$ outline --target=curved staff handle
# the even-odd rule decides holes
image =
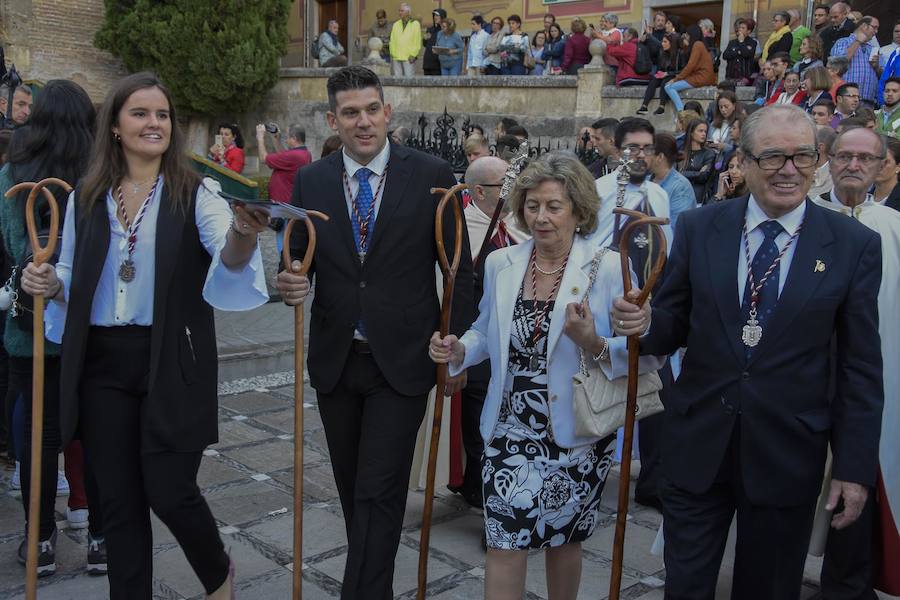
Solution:
[[[632,448],[637,401],[638,368],[639,364],[639,335],[628,336],[627,344],[628,354],[628,371],[627,394],[617,512],[609,595],[609,600],[618,600],[621,586],[625,536],[629,498],[629,488]],[[622,276],[625,298],[632,288],[631,273],[627,240],[633,229],[643,226],[650,226],[659,243],[660,252],[638,298],[630,301],[638,306],[643,306],[661,274],[666,263],[666,238],[662,226],[668,224],[669,220],[665,218],[653,217],[641,212],[622,208],[614,208],[613,213],[630,217],[629,223],[622,229],[620,249]]]
[[[44,295],[34,296],[33,333],[32,422],[31,464],[29,498],[29,517],[27,535],[26,583],[26,600],[35,600],[37,593],[37,578],[40,508],[42,448],[44,409]],[[59,186],[68,193],[73,189],[67,182],[57,178],[47,178],[37,182],[25,182],[15,185],[6,192],[6,197],[13,199],[18,193],[30,189],[25,208],[27,229],[33,253],[33,263],[38,266],[45,263],[52,257],[56,247],[59,230],[59,208],[55,197],[46,186],[51,185]],[[51,218],[47,246],[40,246],[37,227],[34,216],[34,207],[37,195],[42,192],[50,206]]]
[[[293,536],[292,599],[298,600],[302,599],[302,519],[303,477],[303,445],[304,417],[303,413],[304,395],[304,321],[303,302],[294,307],[295,351],[294,369],[295,373],[294,394],[294,463]],[[307,217],[304,221],[306,225],[309,238],[306,252],[302,261],[299,274],[306,275],[310,269],[316,246],[316,229],[310,217],[315,217],[328,222],[329,218],[326,214],[316,211],[306,211]],[[286,269],[290,269],[292,262],[290,254],[290,238],[296,219],[288,219],[284,229],[284,242],[282,257]]]
[[[443,294],[439,330],[442,338],[448,335],[455,277],[461,259],[463,218],[460,204],[456,197],[457,193],[469,187],[465,184],[457,184],[449,189],[439,188],[431,188],[433,194],[442,193],[443,197],[438,204],[435,219],[435,236],[439,262],[443,275]],[[437,371],[435,401],[426,477],[426,488],[425,493],[419,555],[417,600],[424,600],[426,591],[429,545],[438,449],[440,438],[445,385],[448,373],[448,364],[438,364]],[[443,215],[448,203],[452,203],[454,211],[455,229],[454,247],[452,259],[447,256],[443,233]]]

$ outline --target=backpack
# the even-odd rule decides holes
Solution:
[[[319,59],[319,37],[317,36],[311,41],[310,53],[311,57],[317,60]]]
[[[634,70],[636,74],[643,75],[649,74],[653,68],[653,64],[651,59],[650,52],[646,45],[642,43],[638,43],[636,46],[636,54],[634,66]]]

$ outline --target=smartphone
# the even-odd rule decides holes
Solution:
[[[215,145],[222,147],[223,145],[223,137],[221,134],[217,134],[216,136],[215,134]]]
[[[879,58],[880,50],[878,47],[874,47],[871,52],[870,55],[869,59],[870,61],[875,60]]]
[[[726,186],[731,187],[733,186],[732,181],[730,175],[725,174],[727,175],[724,177],[724,181],[726,185]]]

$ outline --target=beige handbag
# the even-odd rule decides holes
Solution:
[[[586,362],[583,349],[579,347],[580,369],[573,377],[573,400],[575,423],[575,432],[577,436],[602,438],[615,433],[625,422],[625,411],[627,399],[627,376],[609,380],[603,371],[592,361]],[[656,371],[650,373],[640,374],[638,380],[636,420],[658,413],[665,410],[658,393],[663,384]],[[596,278],[599,267],[608,248],[602,248],[596,254],[592,262],[588,287],[583,298],[587,298]]]

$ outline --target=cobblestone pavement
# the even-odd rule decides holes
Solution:
[[[220,526],[221,535],[237,566],[237,599],[290,599],[292,556],[292,448],[293,398],[291,364],[292,312],[281,305],[270,304],[243,315],[217,314],[220,354],[219,443],[205,451],[198,481]],[[314,392],[307,386],[305,396],[304,533],[303,595],[306,600],[338,598],[347,547],[342,517]],[[472,600],[483,597],[484,553],[481,547],[482,517],[455,495],[440,489],[435,501],[428,596],[436,600]],[[107,597],[106,579],[85,574],[86,532],[69,529],[65,517],[65,498],[59,498],[55,507],[59,528],[56,575],[40,581],[41,600],[102,599]],[[653,509],[632,506],[626,542],[622,600],[662,600],[663,560],[649,552],[661,519]],[[0,472],[0,599],[24,598],[24,569],[16,563],[15,552],[23,537],[22,511],[18,494],[9,488],[10,471]],[[203,599],[202,588],[169,531],[154,516],[154,599]],[[607,595],[618,481],[614,472],[607,483],[599,528],[584,546],[584,565],[580,599],[603,599]],[[414,598],[423,493],[411,490],[393,582],[396,598]],[[528,560],[527,599],[547,597],[543,561],[537,552]],[[802,598],[818,598],[816,561],[810,561]],[[720,597],[727,599],[731,581],[725,574],[720,581]],[[730,571],[731,552],[727,553],[724,571]]]

